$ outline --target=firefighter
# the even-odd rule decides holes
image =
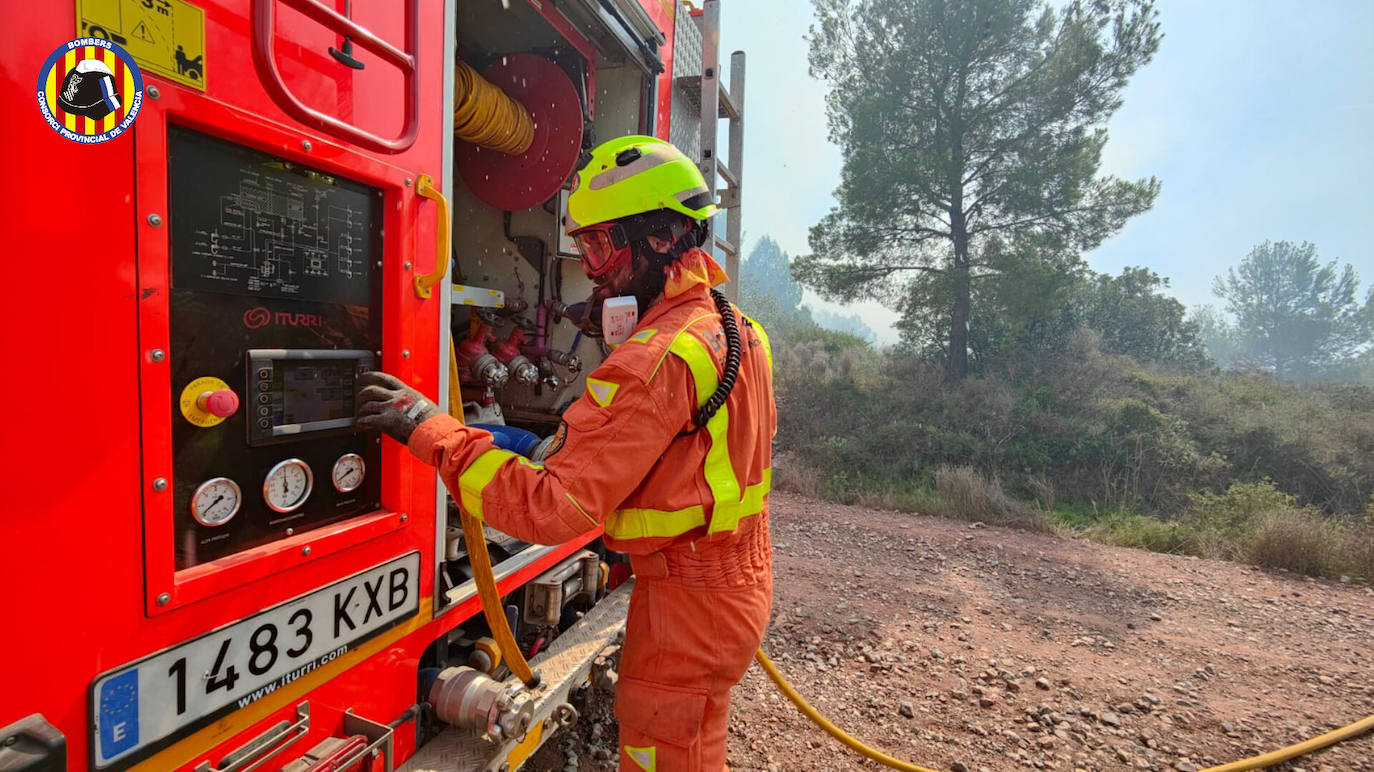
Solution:
[[[769,342],[763,329],[740,313],[714,287],[728,277],[700,245],[716,206],[701,174],[690,158],[662,140],[632,135],[599,145],[573,182],[565,227],[577,243],[584,270],[597,287],[592,302],[615,296],[634,296],[640,313],[633,333],[587,378],[586,392],[563,413],[558,433],[540,462],[498,448],[488,432],[464,426],[403,383],[382,372],[359,377],[358,426],[384,431],[434,467],[464,511],[517,538],[543,544],[563,543],[604,523],[607,547],[629,554],[637,578],[629,608],[615,706],[620,728],[620,769],[654,772],[719,772],[725,768],[729,690],[743,677],[768,625],[772,593],[771,548],[768,525],[771,443],[776,425]]]

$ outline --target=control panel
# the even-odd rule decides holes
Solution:
[[[379,438],[354,431],[354,381],[358,374],[377,367],[380,356],[381,193],[374,188],[182,127],[168,126],[171,285],[169,309],[176,569],[189,568],[379,508]]]

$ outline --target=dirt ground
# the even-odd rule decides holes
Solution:
[[[783,673],[825,716],[869,744],[919,765],[954,772],[994,772],[1024,768],[1089,772],[1112,770],[1196,770],[1288,746],[1374,714],[1374,590],[1356,584],[1314,580],[1233,564],[1109,547],[1024,531],[837,505],[777,492],[771,497],[776,583],[774,618],[764,645]],[[882,769],[850,752],[802,718],[755,665],[734,693],[729,759],[732,771]],[[548,744],[525,768],[534,772],[614,770],[615,728],[607,696],[590,694],[579,727]],[[1325,772],[1374,770],[1374,733],[1275,768]]]

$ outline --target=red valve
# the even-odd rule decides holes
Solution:
[[[490,347],[491,352],[501,361],[506,364],[510,364],[513,359],[521,354],[521,347],[525,340],[526,333],[522,328],[516,327],[508,338],[504,341],[498,342]]]
[[[234,414],[239,406],[239,398],[235,392],[228,388],[202,392],[197,398],[196,404],[200,409],[220,418],[226,418]]]
[[[464,380],[466,380],[469,368],[474,361],[490,354],[485,340],[481,338],[475,338],[469,337],[458,343],[456,347],[457,363]]]

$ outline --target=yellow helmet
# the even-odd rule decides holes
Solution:
[[[669,143],[653,137],[633,135],[607,141],[594,149],[588,163],[574,176],[564,225],[567,233],[587,226],[663,209],[673,210],[699,221],[708,219],[717,212],[713,196],[696,164],[686,155]]]

